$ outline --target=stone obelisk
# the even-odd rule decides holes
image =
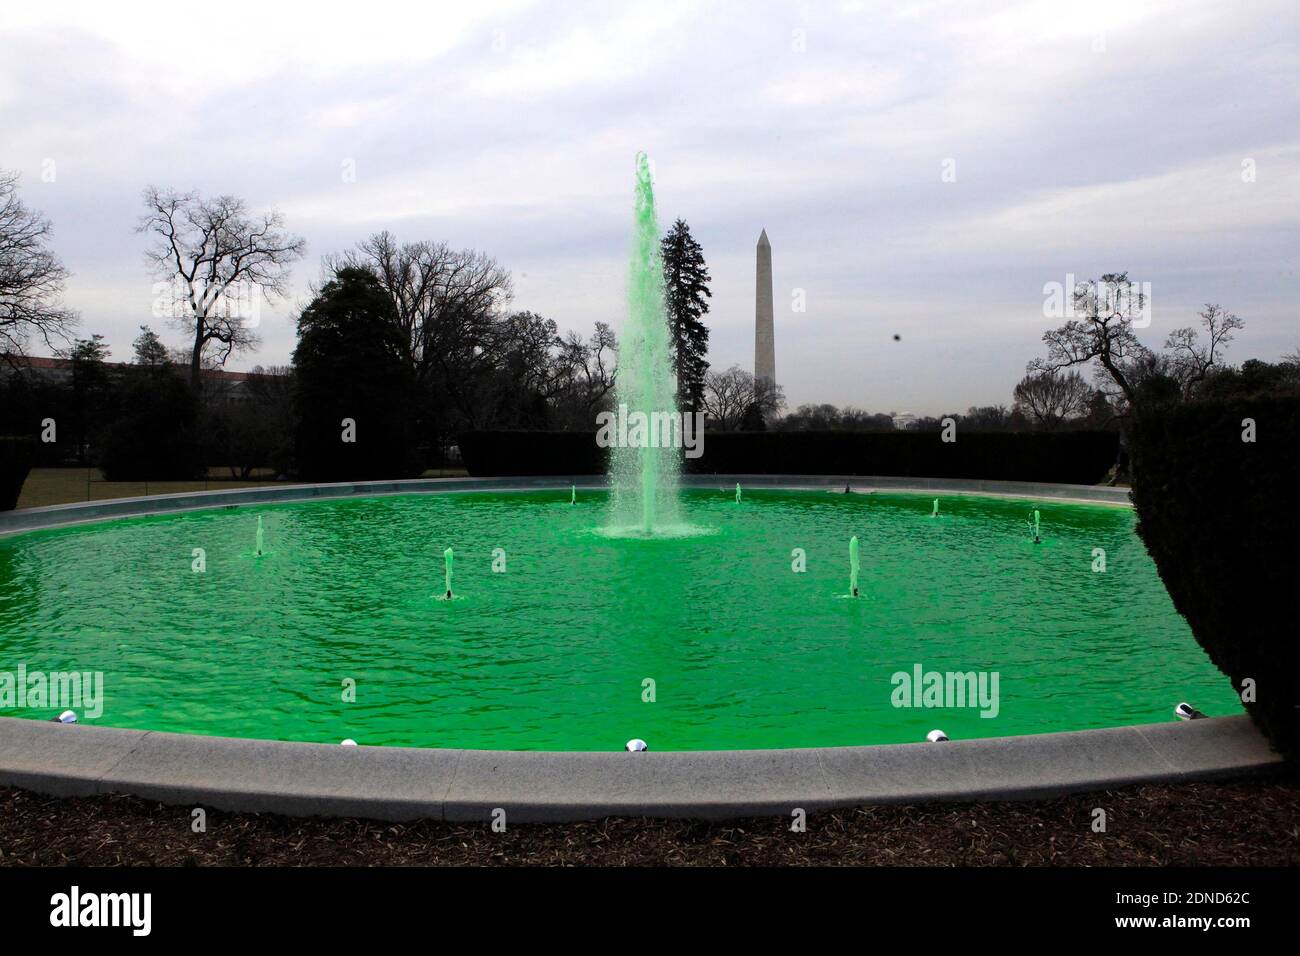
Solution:
[[[765,380],[771,385],[776,385],[775,370],[774,324],[771,248],[764,228],[757,243],[755,345],[754,376],[756,381]]]

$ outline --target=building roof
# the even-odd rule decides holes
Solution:
[[[39,356],[22,356],[5,353],[0,353],[0,366],[9,365],[47,371],[71,371],[73,364],[71,359]],[[202,369],[200,374],[204,380],[218,382],[246,382],[252,380],[276,379],[283,377],[268,373],[240,372],[219,369]],[[133,363],[105,362],[104,364],[108,369],[124,370],[136,367]]]

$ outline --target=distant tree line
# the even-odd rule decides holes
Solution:
[[[154,308],[185,335],[185,346],[170,350],[152,328],[142,325],[129,365],[112,365],[103,337],[73,338],[78,317],[59,303],[67,271],[49,248],[51,224],[20,201],[16,176],[0,173],[0,347],[10,367],[0,378],[0,433],[36,435],[47,418],[57,422],[58,442],[38,450],[43,462],[100,463],[113,477],[192,477],[216,466],[244,478],[258,469],[313,478],[415,474],[447,461],[460,433],[485,429],[588,431],[614,398],[618,343],[609,324],[597,321],[590,335],[560,331],[555,319],[513,307],[511,273],[482,252],[430,240],[402,242],[385,230],[323,260],[323,274],[297,320],[298,341],[290,368],[256,369],[234,388],[219,372],[232,355],[256,347],[256,315],[261,301],[285,296],[292,267],[306,249],[277,212],[254,213],[238,198],[146,188],[138,231],[150,237],[146,263],[156,279]],[[969,430],[998,431],[1117,428],[1137,407],[1197,398],[1300,391],[1300,352],[1276,363],[1251,360],[1233,368],[1224,355],[1243,320],[1215,304],[1205,306],[1197,325],[1174,330],[1159,351],[1144,346],[1137,334],[1145,303],[1124,272],[1079,284],[1071,293],[1072,319],[1042,337],[1047,350],[1014,388],[1011,403],[922,418],[829,405],[802,405],[785,415],[784,392],[738,367],[716,370],[707,362],[710,279],[702,248],[680,218],[661,239],[663,288],[681,409],[703,412],[712,431],[838,431],[938,430],[947,417]],[[32,374],[19,358],[34,340],[67,359],[67,374],[57,379]]]
[[[325,257],[322,279],[298,319],[299,342],[290,368],[254,371],[233,394],[227,376],[215,375],[232,355],[257,347],[256,317],[261,301],[286,295],[291,268],[306,248],[276,212],[254,214],[241,199],[148,187],[137,231],[150,237],[146,263],[156,279],[153,308],[186,335],[186,346],[171,350],[151,328],[142,327],[130,364],[113,364],[102,336],[72,337],[79,318],[58,303],[68,273],[48,246],[51,224],[20,201],[16,176],[0,175],[0,346],[9,367],[0,378],[0,432],[35,436],[46,418],[56,421],[57,440],[38,448],[42,463],[100,463],[115,476],[191,477],[216,464],[244,477],[261,467],[283,474],[357,473],[325,454],[347,444],[343,457],[404,475],[445,461],[458,433],[475,427],[589,430],[613,397],[617,343],[609,323],[597,322],[590,336],[560,331],[555,319],[511,307],[511,274],[483,253],[432,241],[399,243],[391,233],[379,232],[343,253]],[[683,222],[676,225],[672,300],[681,334],[683,362],[700,371],[708,331],[698,322],[708,274]],[[22,358],[33,340],[68,361],[57,373],[34,368]],[[373,456],[378,445],[401,446],[381,462]]]
[[[609,325],[599,321],[587,339],[574,332],[561,334],[555,321],[532,312],[511,310],[511,275],[486,254],[429,241],[399,243],[389,232],[380,232],[340,255],[326,257],[324,281],[300,317],[294,363],[301,416],[297,436],[300,471],[307,476],[356,470],[343,462],[371,460],[383,444],[401,442],[386,462],[394,474],[412,474],[444,461],[459,432],[484,428],[588,430],[612,400],[617,342]],[[339,439],[344,418],[355,422],[346,442]]]
[[[1072,290],[1073,318],[1042,336],[1048,354],[1029,362],[1027,381],[1054,381],[1081,368],[1092,371],[1095,386],[1119,418],[1145,407],[1201,398],[1240,397],[1255,394],[1285,394],[1300,391],[1300,349],[1275,363],[1249,359],[1238,368],[1226,364],[1225,353],[1236,332],[1244,328],[1244,320],[1217,304],[1208,304],[1197,314],[1198,323],[1171,331],[1158,352],[1142,343],[1137,334],[1150,303],[1123,271],[1080,283]]]
[[[1074,318],[1043,336],[1048,354],[1029,363],[1026,376],[1014,387],[1011,405],[970,407],[966,412],[922,417],[866,412],[851,406],[803,405],[773,423],[774,429],[801,431],[885,431],[899,426],[905,430],[937,431],[949,417],[966,430],[1015,431],[1074,428],[1120,430],[1136,409],[1186,401],[1300,393],[1300,348],[1275,364],[1251,358],[1237,367],[1226,363],[1226,350],[1245,321],[1216,303],[1207,304],[1197,315],[1198,324],[1174,329],[1157,352],[1138,339],[1139,320],[1149,305],[1125,273],[1113,273],[1077,285],[1071,292]],[[1080,370],[1093,373],[1091,384]]]
[[[101,336],[78,339],[65,351],[66,373],[56,376],[22,366],[0,370],[0,433],[36,437],[36,463],[45,466],[98,464],[111,480],[193,479],[219,466],[229,477],[248,478],[257,468],[284,472],[289,465],[294,418],[291,371],[285,368],[256,368],[236,387],[222,379],[209,379],[200,398],[189,386],[188,366],[146,325],[134,341],[131,363],[113,363]]]

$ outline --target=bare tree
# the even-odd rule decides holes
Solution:
[[[606,410],[616,382],[616,364],[617,343],[615,334],[607,323],[597,321],[591,338],[584,342],[579,333],[570,331],[558,341],[554,395],[552,400],[558,420],[564,428],[580,429],[590,427],[599,411]]]
[[[562,342],[556,321],[526,310],[509,314],[495,325],[490,348],[501,358],[501,369],[510,376],[511,391],[534,393],[548,400],[559,390],[564,369],[557,359]]]
[[[291,265],[304,255],[305,239],[285,231],[282,215],[274,211],[257,216],[250,215],[243,200],[226,194],[206,201],[195,192],[183,194],[150,186],[142,194],[146,210],[136,230],[155,237],[145,256],[156,275],[175,284],[171,292],[172,317],[192,338],[189,360],[191,387],[200,391],[205,350],[215,353],[218,368],[235,352],[254,347],[258,340],[250,322],[261,296],[268,299],[286,295]]]
[[[775,418],[786,405],[786,401],[783,389],[780,385],[765,379],[754,379],[753,394],[750,409],[750,415],[765,425]]]
[[[500,308],[511,300],[513,292],[510,274],[489,256],[472,250],[454,250],[442,242],[422,241],[400,244],[392,234],[383,230],[342,255],[325,259],[327,270],[356,266],[374,272],[392,299],[403,340],[405,356],[419,380],[426,381],[450,363],[471,353],[491,351],[491,326]]]
[[[1013,393],[1015,409],[1044,426],[1053,427],[1070,418],[1081,417],[1087,413],[1095,391],[1077,371],[1072,370],[1067,372],[1042,372],[1028,375],[1016,385]]]
[[[402,244],[387,230],[372,236],[341,256],[325,257],[326,272],[356,266],[374,273],[392,300],[404,359],[413,370],[424,407],[419,415],[421,432],[439,441],[457,427],[479,427],[493,413],[484,395],[491,393],[491,382],[508,362],[504,351],[514,343],[500,332],[501,313],[512,297],[511,274],[490,257],[473,250],[454,250],[444,242],[422,241]]]
[[[856,431],[891,432],[895,430],[894,416],[883,413],[874,414],[850,405],[840,408],[828,403],[801,405],[793,412],[783,417],[775,428],[782,431]]]
[[[739,429],[747,419],[765,421],[778,412],[785,404],[783,392],[780,387],[764,380],[756,380],[752,374],[734,365],[725,371],[708,370],[705,374],[701,409],[710,425],[724,431]]]
[[[957,418],[963,428],[974,431],[993,431],[1022,430],[1027,423],[1023,413],[1016,409],[1009,410],[1006,406],[1005,405],[975,406],[968,407],[966,413]]]
[[[1132,405],[1138,393],[1125,368],[1126,364],[1150,353],[1138,340],[1133,330],[1134,320],[1145,310],[1145,296],[1140,290],[1134,293],[1134,285],[1125,273],[1103,274],[1102,279],[1079,283],[1073,291],[1074,310],[1079,317],[1071,319],[1058,329],[1044,333],[1043,340],[1048,350],[1047,357],[1030,361],[1027,370],[1030,374],[1058,372],[1071,367],[1096,363],[1112,381],[1128,404]]]
[[[1234,332],[1244,327],[1244,321],[1234,314],[1225,311],[1219,305],[1207,303],[1198,315],[1208,341],[1201,343],[1197,329],[1190,327],[1176,329],[1169,334],[1164,347],[1171,352],[1173,377],[1178,381],[1185,397],[1189,397],[1195,388],[1218,362],[1228,343],[1232,340]]]
[[[607,408],[615,379],[614,357],[617,346],[614,334],[607,324],[599,321],[590,339],[586,341],[576,331],[560,335],[556,321],[525,311],[510,314],[495,323],[491,350],[497,354],[497,367],[478,381],[474,418],[466,421],[473,427],[558,427],[567,430],[592,428],[597,412]]]
[[[734,365],[725,371],[708,370],[705,374],[701,408],[706,415],[708,422],[722,430],[733,430],[738,427],[752,401],[754,380],[753,375]]]
[[[56,348],[56,343],[67,344],[77,321],[75,313],[61,306],[60,299],[68,273],[60,261],[47,247],[52,230],[49,220],[37,212],[28,209],[17,194],[18,175],[0,170],[0,352],[8,356],[21,355],[26,341],[34,332],[49,347]]]

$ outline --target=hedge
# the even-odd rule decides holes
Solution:
[[[33,381],[22,375],[11,375],[6,379],[0,374],[0,436],[31,437],[34,441],[32,467],[57,467],[81,461],[77,437],[79,415],[70,386],[43,381]],[[45,418],[53,419],[57,424],[58,441],[41,441]]]
[[[605,474],[609,450],[597,446],[595,432],[559,431],[477,431],[462,433],[457,439],[463,463],[471,476],[573,475]]]
[[[123,389],[121,414],[103,433],[98,463],[107,481],[191,480],[205,473],[198,421],[199,403],[182,377],[169,371],[133,376]]]
[[[706,432],[701,458],[685,460],[686,470],[693,473],[724,474],[818,474],[958,478],[1088,484],[1100,482],[1117,458],[1118,434],[1104,431],[1034,432],[960,432],[955,442],[945,443],[937,432]],[[608,450],[597,448],[593,432],[470,432],[460,436],[460,448],[468,471],[476,476],[604,474]]]
[[[1300,755],[1300,642],[1295,621],[1300,520],[1293,498],[1300,483],[1300,398],[1273,397],[1199,402],[1144,411],[1133,423],[1129,442],[1139,531],[1179,612],[1186,618],[1198,642],[1239,693],[1246,678],[1254,681],[1255,699],[1244,704],[1258,726],[1289,759]],[[1256,441],[1243,441],[1243,419],[1255,421]]]
[[[29,437],[0,436],[0,511],[11,510],[15,508],[22,488],[33,464],[36,453],[36,442]]]

